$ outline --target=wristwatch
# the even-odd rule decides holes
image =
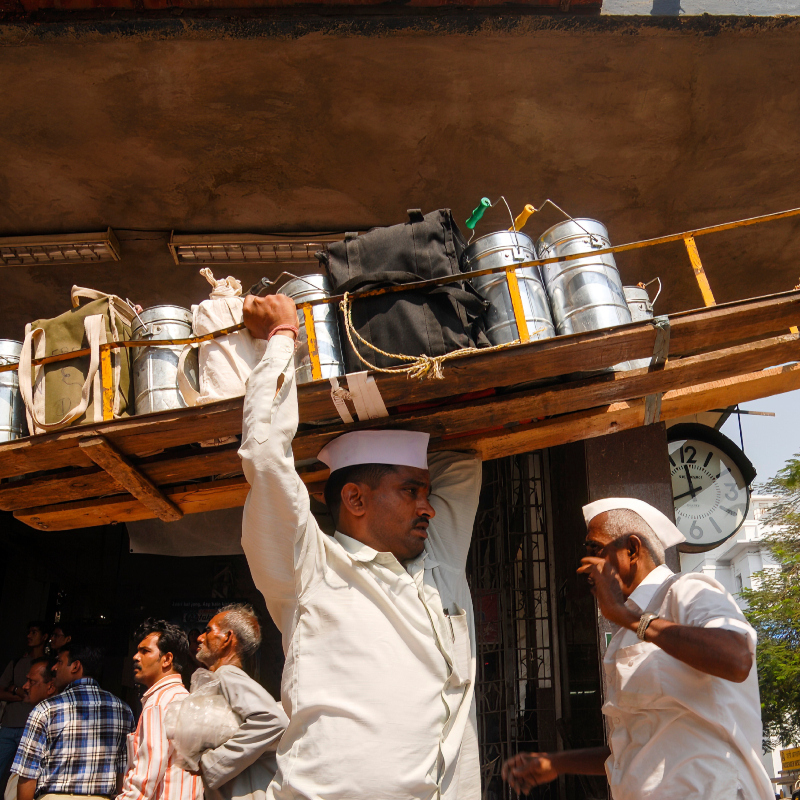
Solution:
[[[636,633],[638,639],[644,641],[646,630],[652,621],[659,618],[659,614],[650,613],[646,613],[641,616]]]

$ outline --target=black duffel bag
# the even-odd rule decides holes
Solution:
[[[459,261],[466,244],[448,208],[423,215],[420,210],[409,210],[409,222],[384,228],[375,228],[361,235],[347,233],[344,241],[332,243],[327,251],[316,255],[326,267],[336,294],[391,286],[460,274]],[[394,354],[439,356],[461,348],[488,346],[481,316],[488,305],[469,283],[458,281],[446,285],[355,299],[352,304],[353,327],[361,337],[383,351]],[[407,366],[408,362],[379,354],[352,336],[362,358],[379,367]],[[347,338],[344,320],[340,322],[347,373],[368,368],[354,353]]]

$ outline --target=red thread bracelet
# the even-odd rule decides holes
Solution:
[[[268,342],[277,332],[285,330],[293,332],[296,340],[299,335],[299,328],[296,326],[288,324],[282,324],[275,327],[270,333],[267,340]]]

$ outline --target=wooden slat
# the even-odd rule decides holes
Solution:
[[[488,388],[509,386],[518,382],[521,375],[537,379],[606,367],[625,360],[650,356],[655,338],[653,327],[643,322],[621,328],[525,344],[500,353],[478,354],[446,364],[444,381],[411,381],[402,376],[375,376],[387,407],[433,400]],[[66,431],[27,438],[0,445],[0,478],[22,475],[42,470],[90,467],[92,462],[79,450],[78,441],[90,435],[103,434],[122,454],[135,459],[164,449],[241,432],[242,399],[235,399],[201,407],[141,416],[100,424],[74,427]],[[787,330],[800,320],[800,291],[671,316],[671,356],[686,354]],[[300,420],[338,419],[331,402],[329,384],[325,381],[299,387]]]
[[[125,492],[124,488],[101,469],[78,469],[0,484],[0,509],[10,511],[46,504],[55,497],[60,503],[87,498],[109,496]],[[211,448],[170,458],[160,456],[137,463],[137,468],[156,485],[177,484],[218,475],[229,477],[242,473],[241,461],[238,455],[238,446],[223,448]]]
[[[438,440],[431,445],[434,450],[455,450],[474,449],[485,459],[492,459],[608,434],[643,425],[644,399],[605,406],[485,434]],[[678,418],[717,407],[722,407],[800,389],[800,363],[747,374],[731,379],[673,391],[666,394],[662,402],[662,419]],[[63,530],[149,518],[141,505],[131,499],[109,498],[28,509],[15,512],[16,517],[32,527],[42,530]],[[247,493],[247,485],[242,478],[169,489],[164,493],[186,513],[235,507],[243,504]],[[309,471],[301,476],[310,484],[321,480],[325,473]]]
[[[164,521],[174,521],[183,517],[183,512],[172,502],[146,477],[141,473],[105,439],[100,437],[80,441],[80,447],[90,458],[158,518]]]

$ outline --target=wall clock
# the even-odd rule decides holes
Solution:
[[[755,468],[741,449],[731,440],[713,428],[695,423],[682,423],[667,429],[668,449],[676,524],[687,540],[679,549],[685,552],[703,552],[718,546],[738,531],[745,519],[749,508],[750,486],[756,474]]]

